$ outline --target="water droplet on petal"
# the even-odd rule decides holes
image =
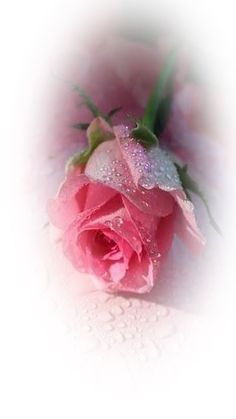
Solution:
[[[145,189],[149,190],[154,188],[156,183],[154,176],[151,174],[147,174],[149,175],[143,175],[139,180],[139,185]]]
[[[111,221],[107,220],[106,222],[105,220],[105,224],[107,227],[111,227],[112,223]]]
[[[122,218],[120,217],[115,217],[113,220],[113,225],[116,227],[120,227],[123,223],[124,222]]]

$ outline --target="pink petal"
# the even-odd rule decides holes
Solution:
[[[84,207],[87,186],[90,180],[83,174],[73,175],[68,176],[62,184],[57,194],[56,198],[49,200],[47,208],[48,214],[51,221],[55,226],[63,230],[71,223],[78,213],[82,211]]]
[[[160,253],[162,255],[166,254],[170,249],[172,245],[173,240],[175,231],[175,223],[177,214],[176,207],[176,205],[173,213],[167,216],[162,218],[158,226],[157,235],[157,246]]]
[[[158,243],[157,239],[158,229],[159,224],[162,220],[155,216],[151,216],[146,214],[141,211],[131,203],[125,198],[123,198],[124,205],[126,209],[129,214],[130,218],[134,224],[142,242],[145,248],[151,262],[149,263],[153,265],[153,274],[154,278],[156,278],[160,263],[161,257],[160,250],[158,247]]]
[[[116,262],[111,264],[109,269],[110,277],[112,278],[112,282],[119,283],[120,280],[125,277],[126,271],[126,267],[124,263],[125,262]]]
[[[88,177],[83,174],[77,174],[77,170],[69,174],[61,186],[56,197],[56,198],[49,200],[47,209],[50,219],[55,226],[63,230],[65,230],[76,217],[77,215],[85,210],[92,209],[94,210],[105,203],[115,195],[115,191],[101,184],[95,184],[91,183]]]
[[[154,277],[153,266],[147,254],[145,254],[140,262],[135,254],[130,262],[129,267],[124,278],[120,282],[117,287],[117,290],[122,291],[128,292],[133,292],[141,294],[149,292],[153,288],[154,282]]]
[[[95,229],[100,231],[106,230],[106,235],[116,242],[119,246],[125,252],[125,248],[126,242],[136,253],[140,253],[142,249],[142,244],[138,233],[133,224],[130,220],[126,211],[122,204],[121,196],[116,196],[104,205],[98,208],[94,212],[89,215],[89,217],[85,217],[80,220],[80,227],[81,231],[88,229],[89,230]],[[74,221],[76,226],[80,217]]]
[[[164,216],[172,212],[174,202],[172,197],[167,192],[156,189],[155,194],[153,191],[143,190],[135,185],[132,175],[128,166],[121,153],[119,145],[117,141],[111,140],[113,141],[106,141],[98,146],[90,158],[85,169],[85,174],[92,180],[105,184],[118,191],[132,202],[145,213],[153,214],[154,213],[159,216]]]
[[[149,149],[144,148],[137,140],[131,137],[128,129],[124,125],[120,126],[114,127],[114,131],[116,135],[116,138],[120,146],[122,154],[128,166],[135,184],[136,186],[140,185],[146,190],[155,190],[155,193],[161,193],[160,189],[166,191],[174,190],[180,188],[181,184],[175,165],[166,152],[161,149],[158,145],[154,146]],[[168,199],[171,200],[170,194],[167,194]]]

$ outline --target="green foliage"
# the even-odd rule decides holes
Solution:
[[[131,134],[133,138],[137,139],[137,141],[141,143],[145,148],[148,148],[152,146],[158,145],[159,143],[157,138],[153,132],[140,122],[137,122],[137,127],[132,130]]]
[[[142,123],[152,131],[154,131],[155,120],[159,117],[159,109],[162,103],[164,93],[167,86],[172,76],[173,71],[175,66],[176,56],[176,47],[170,53],[167,58],[161,71],[155,86],[153,92],[148,101],[142,121]]]
[[[88,134],[88,147],[81,153],[77,153],[72,156],[69,160],[66,166],[67,171],[69,167],[74,166],[82,165],[86,164],[89,158],[98,145],[105,141],[113,138],[113,136],[112,132],[105,129],[98,124],[97,124],[94,129],[90,129],[90,131]]]

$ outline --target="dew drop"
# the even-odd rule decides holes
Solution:
[[[163,306],[158,306],[157,312],[157,316],[160,317],[164,317],[168,316],[169,312],[169,309],[167,307]]]
[[[115,315],[119,315],[123,314],[123,310],[119,305],[115,305],[111,308],[111,312]]]
[[[124,221],[123,220],[121,217],[115,217],[113,220],[113,225],[116,227],[120,227],[122,226]]]
[[[139,185],[145,189],[149,190],[154,188],[156,183],[154,176],[151,174],[143,176],[139,179]]]
[[[113,319],[113,317],[111,313],[109,312],[102,312],[98,314],[98,320],[105,323],[108,322],[112,321]]]
[[[105,224],[107,227],[111,227],[112,223],[111,221],[107,220],[106,222],[105,220]]]
[[[128,300],[126,300],[121,303],[122,307],[127,308],[129,308],[131,305],[131,301],[127,299]]]

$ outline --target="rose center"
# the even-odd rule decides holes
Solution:
[[[104,258],[109,259],[120,252],[119,246],[116,242],[101,231],[98,231],[95,236],[92,251],[94,256],[100,258]]]
[[[103,232],[99,231],[96,236],[96,241],[101,245],[108,248],[110,250],[112,248],[117,247],[117,246],[116,242],[104,234]]]

